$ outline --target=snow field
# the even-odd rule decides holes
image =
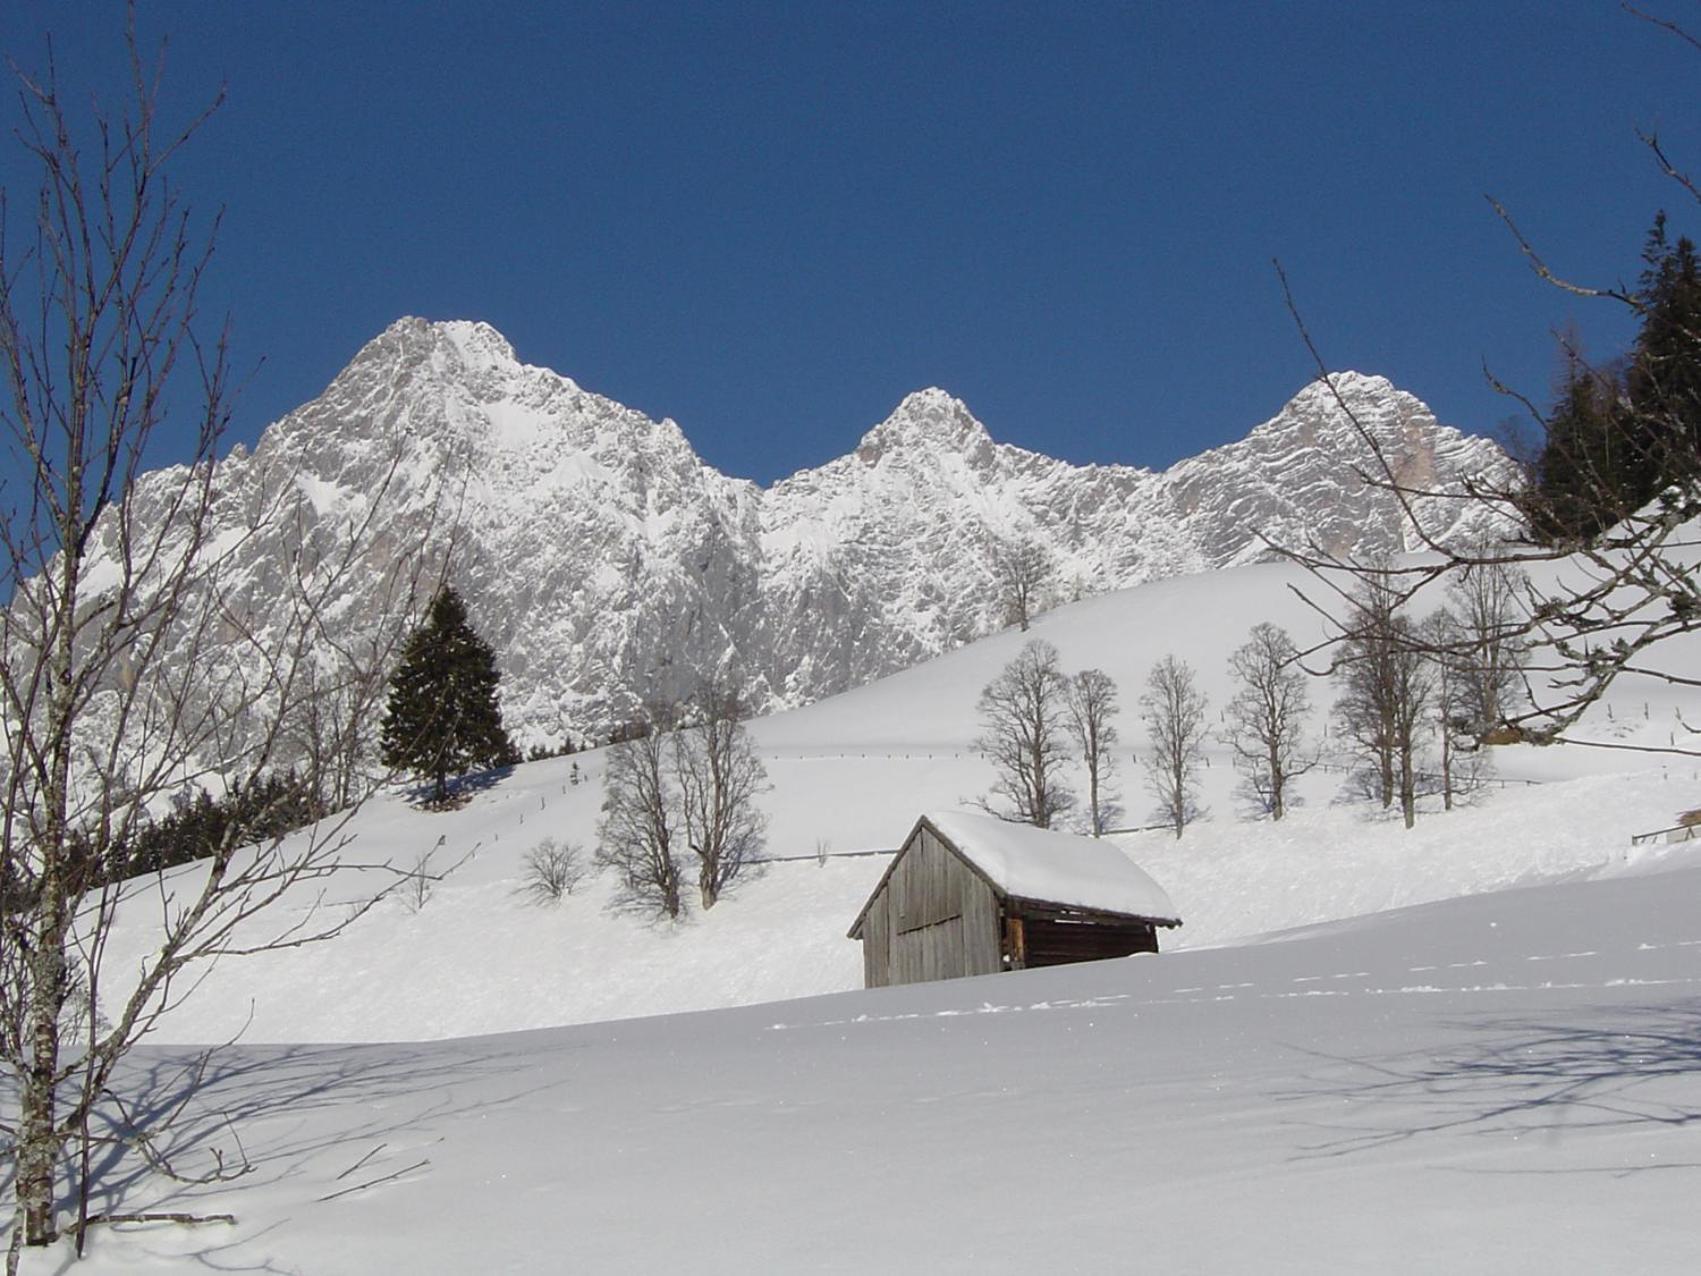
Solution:
[[[609,882],[594,877],[554,909],[519,898],[524,854],[546,836],[591,846],[600,796],[600,753],[521,766],[455,813],[426,814],[387,794],[355,817],[351,858],[448,873],[420,904],[388,899],[332,943],[222,965],[131,1059],[128,1092],[165,1102],[194,1043],[242,1031],[170,1137],[186,1172],[239,1145],[252,1170],[231,1184],[179,1185],[130,1163],[107,1177],[105,1206],[235,1214],[235,1226],[100,1228],[80,1270],[98,1276],[199,1266],[317,1274],[608,1273],[1172,1271],[1190,1272],[1688,1272],[1694,1268],[1701,977],[1701,850],[1695,843],[1630,847],[1630,834],[1664,826],[1701,788],[1693,764],[1589,750],[1498,750],[1499,785],[1452,814],[1427,809],[1413,832],[1361,804],[1337,805],[1341,776],[1314,770],[1295,814],[1281,825],[1240,820],[1227,754],[1214,743],[1203,798],[1214,812],[1179,841],[1159,832],[1118,837],[1187,919],[1163,955],[865,992],[848,927],[888,860],[858,852],[895,845],[921,811],[971,800],[991,779],[972,749],[975,696],[1024,641],[1009,633],[836,700],[751,724],[771,776],[769,863],[711,913],[666,926],[608,912]],[[1097,598],[1040,619],[1068,669],[1101,666],[1122,684],[1120,779],[1135,819],[1147,808],[1130,752],[1143,747],[1134,706],[1146,668],[1169,649],[1192,660],[1215,707],[1227,697],[1226,656],[1258,619],[1303,627],[1290,568],[1264,565]],[[1675,703],[1659,689],[1625,685],[1602,732],[1618,742],[1663,738]],[[114,971],[148,942],[139,911],[116,937]],[[375,879],[356,872],[324,904],[343,908]],[[61,1252],[25,1272],[69,1265]]]
[[[257,1170],[233,1186],[160,1191],[160,1205],[237,1213],[237,1227],[99,1232],[87,1268],[95,1276],[202,1261],[226,1270],[467,1272],[774,1272],[1127,1270],[1130,1262],[1192,1272],[1690,1271],[1695,1120],[1701,1104],[1694,1040],[1701,932],[1694,906],[1701,872],[1692,870],[1454,899],[1260,944],[848,994],[729,1010],[416,1045],[236,1047],[198,1107],[208,1134],[238,1133]],[[148,1047],[137,1066],[157,1066],[170,1052]]]
[[[521,766],[455,813],[421,813],[394,793],[371,802],[354,820],[354,858],[447,875],[419,908],[391,898],[332,943],[225,964],[160,1029],[162,1041],[354,1041],[438,1039],[760,1002],[859,988],[861,952],[844,934],[889,861],[885,856],[839,854],[895,848],[922,811],[971,804],[993,777],[972,749],[977,694],[1031,636],[1056,643],[1065,670],[1102,667],[1120,683],[1123,709],[1114,766],[1131,822],[1145,823],[1150,806],[1134,756],[1145,745],[1136,703],[1149,665],[1172,650],[1192,661],[1215,712],[1232,693],[1226,659],[1257,621],[1274,618],[1303,642],[1322,634],[1321,622],[1292,589],[1307,579],[1288,564],[1263,564],[1104,595],[1039,617],[1030,635],[1008,632],[835,699],[750,724],[770,774],[768,855],[785,861],[762,866],[716,909],[673,926],[608,911],[613,882],[594,875],[556,908],[538,908],[520,898],[525,853],[547,836],[593,849],[601,788],[601,752]],[[1163,936],[1165,948],[1214,946],[1252,935],[1487,890],[1685,862],[1693,846],[1630,848],[1630,834],[1665,826],[1701,792],[1696,764],[1581,749],[1496,749],[1496,783],[1450,814],[1431,801],[1413,831],[1362,803],[1337,804],[1344,776],[1319,768],[1301,779],[1302,805],[1281,825],[1246,819],[1226,745],[1211,741],[1201,796],[1212,813],[1179,840],[1159,831],[1115,838],[1173,899],[1185,925]],[[1627,687],[1615,700],[1614,732],[1666,733],[1671,701],[1660,688]],[[1329,685],[1314,684],[1313,733],[1324,721]],[[337,886],[331,900],[358,898],[372,877]],[[145,943],[140,926],[120,940]]]

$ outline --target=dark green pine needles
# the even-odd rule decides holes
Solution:
[[[1681,237],[1672,243],[1663,212],[1647,238],[1640,290],[1628,299],[1642,321],[1635,343],[1625,359],[1602,366],[1589,366],[1574,347],[1566,345],[1561,389],[1545,422],[1546,440],[1536,461],[1530,488],[1521,498],[1535,540],[1549,545],[1591,540],[1635,512],[1670,486],[1694,483],[1701,468],[1701,266],[1694,242]]]
[[[433,599],[424,621],[406,640],[399,665],[391,676],[389,701],[381,727],[381,748],[384,765],[434,780],[432,803],[441,805],[448,800],[448,777],[518,761],[517,754],[502,724],[497,695],[499,676],[492,648],[470,627],[464,602],[455,590],[446,586]]]

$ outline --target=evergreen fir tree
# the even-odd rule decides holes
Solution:
[[[1522,505],[1533,537],[1546,545],[1592,539],[1648,503],[1666,487],[1694,478],[1701,469],[1701,269],[1694,244],[1686,238],[1670,241],[1663,212],[1657,216],[1643,252],[1645,268],[1635,300],[1643,323],[1623,373],[1589,368],[1569,349],[1560,391],[1546,422],[1546,439]]]
[[[1670,243],[1663,211],[1656,218],[1643,255],[1645,265],[1639,297],[1643,310],[1643,324],[1635,345],[1627,381],[1629,402],[1635,418],[1639,452],[1646,456],[1642,501],[1669,485],[1694,475],[1701,466],[1701,272],[1694,243],[1685,237]]]
[[[1639,502],[1639,482],[1628,464],[1633,442],[1628,435],[1618,375],[1592,368],[1568,349],[1559,393],[1546,421],[1546,439],[1523,504],[1534,538],[1544,544],[1557,544],[1591,539],[1633,510]]]
[[[381,728],[381,748],[384,764],[434,780],[433,801],[441,805],[448,796],[448,777],[481,768],[511,764],[519,757],[502,724],[497,698],[499,678],[493,649],[471,628],[463,600],[447,585],[434,597],[423,623],[409,636],[390,681],[391,693]]]

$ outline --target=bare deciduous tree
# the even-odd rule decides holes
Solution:
[[[1526,655],[1529,616],[1524,603],[1529,591],[1528,575],[1513,564],[1493,561],[1464,565],[1450,578],[1447,593],[1452,624],[1435,632],[1434,637],[1449,639],[1449,718],[1472,737],[1480,737],[1490,732],[1520,705]]]
[[[1266,622],[1254,627],[1247,642],[1231,654],[1229,667],[1239,687],[1228,705],[1224,738],[1234,752],[1236,763],[1261,808],[1275,820],[1283,819],[1288,807],[1290,783],[1316,765],[1316,756],[1307,756],[1302,735],[1310,707],[1305,674],[1298,664],[1299,651],[1286,630]]]
[[[1437,666],[1416,628],[1405,617],[1398,617],[1395,626],[1395,638],[1390,663],[1393,742],[1398,765],[1397,777],[1400,805],[1405,827],[1410,828],[1415,824],[1418,768],[1427,723],[1434,704]]]
[[[1197,771],[1207,733],[1205,696],[1198,690],[1192,667],[1168,654],[1151,670],[1140,706],[1149,741],[1144,763],[1148,774],[1148,789],[1159,802],[1160,815],[1180,839],[1186,826],[1201,814],[1196,801]]]
[[[1024,632],[1028,631],[1032,617],[1044,609],[1045,594],[1057,572],[1052,556],[1040,543],[1025,539],[1000,542],[995,546],[993,560],[994,575],[1006,616],[1006,623],[1016,625]]]
[[[246,541],[298,513],[302,498],[292,482],[268,492],[236,521],[221,523],[217,503],[218,450],[228,418],[225,342],[197,335],[197,294],[213,248],[168,181],[169,163],[207,116],[170,129],[157,112],[157,75],[141,58],[131,27],[129,96],[121,115],[99,115],[85,147],[54,75],[19,77],[23,117],[18,136],[40,182],[17,218],[0,214],[0,429],[14,464],[0,471],[0,576],[11,596],[0,616],[0,892],[0,1066],[17,1095],[9,1272],[16,1272],[22,1246],[48,1245],[65,1229],[57,1202],[75,1201],[78,1245],[88,1230],[94,1175],[126,1154],[93,1132],[97,1105],[118,1105],[130,1150],[147,1143],[152,1118],[124,1099],[118,1066],[134,1045],[195,988],[194,964],[328,938],[345,928],[382,894],[333,916],[317,908],[328,877],[351,869],[342,821],[323,821],[303,832],[242,847],[239,822],[199,861],[137,878],[120,877],[127,850],[170,796],[188,790],[251,792],[284,764],[291,724],[309,716],[316,689],[306,670],[321,622],[371,545],[363,527],[332,553],[301,553],[287,566],[285,599],[259,624],[230,578]],[[148,477],[142,472],[168,410],[189,425],[187,464]],[[121,909],[127,931],[148,933],[144,959],[109,970],[108,950]]]
[[[676,790],[669,766],[671,743],[666,733],[648,721],[643,730],[610,747],[604,777],[604,795],[598,833],[597,863],[616,871],[621,885],[616,900],[621,907],[678,918],[682,910],[682,866],[676,847]]]
[[[996,678],[984,688],[977,703],[983,730],[973,747],[993,765],[996,775],[991,795],[1007,804],[1006,810],[995,809],[990,799],[982,802],[988,810],[1010,820],[1049,829],[1056,818],[1073,807],[1074,797],[1062,783],[1062,769],[1069,759],[1067,740],[1068,681],[1061,671],[1056,647],[1042,640],[1030,640]]]
[[[1371,767],[1376,793],[1385,809],[1397,799],[1407,828],[1414,826],[1419,759],[1425,735],[1424,726],[1433,703],[1435,671],[1431,649],[1415,626],[1398,611],[1402,600],[1391,567],[1364,568],[1352,601],[1355,609],[1353,627],[1335,655],[1334,671],[1345,684],[1336,702],[1335,716],[1343,735]]]
[[[673,757],[678,777],[682,822],[688,846],[698,859],[698,882],[702,909],[711,908],[761,849],[767,821],[756,800],[768,787],[766,771],[742,722],[737,693],[711,680],[692,699],[693,722],[673,736]]]
[[[1394,631],[1397,597],[1385,571],[1368,573],[1350,599],[1352,611],[1348,632],[1336,653],[1331,672],[1342,684],[1333,709],[1337,726],[1350,751],[1367,766],[1373,792],[1385,809],[1393,804],[1396,790],[1396,753],[1394,719]]]
[[[1444,608],[1425,619],[1419,633],[1432,663],[1434,688],[1433,703],[1436,735],[1440,751],[1440,785],[1444,809],[1453,810],[1456,798],[1481,786],[1488,764],[1485,751],[1478,747],[1480,695],[1484,684],[1472,676],[1481,672],[1477,650],[1456,615]]]
[[[1117,685],[1109,675],[1098,669],[1087,669],[1069,679],[1067,703],[1069,728],[1088,778],[1088,811],[1092,836],[1099,837],[1116,814],[1118,795],[1111,789],[1107,769],[1110,759],[1110,748],[1119,737],[1112,720],[1119,711]]]

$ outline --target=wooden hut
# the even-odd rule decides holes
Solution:
[[[1164,890],[1111,843],[965,813],[924,815],[913,828],[848,933],[863,944],[866,987],[961,977],[1158,951],[1156,930],[1182,924]]]

